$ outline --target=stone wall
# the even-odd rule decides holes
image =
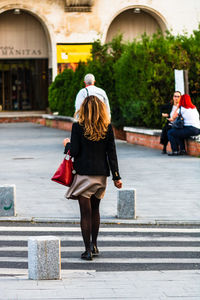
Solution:
[[[37,116],[20,116],[10,117],[6,116],[4,117],[0,117],[0,123],[10,123],[27,122],[31,122],[43,125],[45,125],[45,119],[42,118],[42,115],[41,117]]]

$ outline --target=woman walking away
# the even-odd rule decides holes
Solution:
[[[81,256],[82,259],[87,260],[92,260],[94,256],[99,254],[99,251],[97,247],[97,240],[99,229],[100,221],[99,204],[104,195],[108,177],[111,169],[114,185],[118,188],[122,188],[122,182],[119,174],[117,158],[113,132],[106,106],[102,101],[95,96],[90,96],[85,99],[78,112],[78,122],[73,124],[71,136],[71,144],[69,139],[65,139],[63,142],[65,147],[65,154],[69,150],[72,157],[74,157],[74,168],[76,172],[73,182],[66,194],[66,198],[71,199],[76,199],[79,201],[81,220],[80,222],[83,239],[85,246],[85,251]]]
[[[168,131],[168,138],[171,144],[172,152],[172,153],[167,154],[171,156],[178,155],[183,155],[187,154],[185,150],[185,148],[184,139],[188,138],[191,136],[195,136],[200,134],[200,125],[199,114],[197,110],[195,104],[194,106],[189,95],[185,94],[186,95],[182,95],[179,103],[179,107],[172,117],[172,118],[168,119],[173,122],[181,111],[181,114],[184,120],[184,127],[182,128],[177,129],[173,128],[172,129]],[[179,152],[179,148],[180,146],[180,150]]]

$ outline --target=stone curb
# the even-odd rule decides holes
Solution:
[[[170,220],[168,219],[164,220],[142,219],[131,220],[129,219],[106,218],[102,218],[101,220],[101,224],[115,225],[134,225],[138,226],[140,225],[144,226],[144,225],[148,226],[155,225],[178,226],[178,225],[185,226],[200,226],[200,220]],[[74,224],[78,224],[79,222],[79,218],[59,218],[31,217],[1,217],[0,220],[0,224],[6,222],[15,223],[13,222],[28,223],[59,223]]]

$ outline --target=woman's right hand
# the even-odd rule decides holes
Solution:
[[[68,142],[69,143],[70,143],[70,139],[69,138],[65,138],[63,141],[63,142],[64,148]]]
[[[119,188],[118,189],[122,188],[122,181],[120,180],[114,180],[114,183],[115,187]]]
[[[167,118],[168,121],[173,122],[175,120],[172,118]]]

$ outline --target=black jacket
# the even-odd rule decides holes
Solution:
[[[165,104],[160,106],[160,110],[161,114],[164,113],[168,113],[166,114],[170,115],[173,105],[169,103],[167,104]]]
[[[173,105],[172,106],[169,102],[168,104],[163,104],[165,105],[160,106],[160,110],[161,114],[163,113],[167,113],[169,116],[170,118],[170,115]],[[167,118],[166,120],[165,125],[169,126],[168,125],[171,123]]]
[[[74,157],[74,168],[77,174],[82,175],[99,175],[110,176],[110,169],[111,169],[113,180],[117,180],[121,178],[119,174],[117,157],[113,131],[111,124],[109,124],[105,139],[102,139],[98,141],[92,141],[87,139],[84,135],[84,131],[83,126],[79,125],[79,123],[74,123],[72,127],[71,142],[66,145],[64,153],[65,153],[69,150],[72,157]]]

